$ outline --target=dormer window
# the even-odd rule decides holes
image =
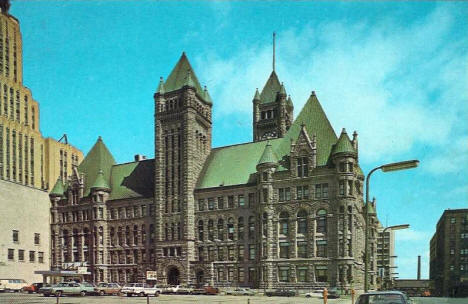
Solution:
[[[300,177],[307,177],[308,175],[308,158],[306,157],[299,157],[297,160],[297,176]]]

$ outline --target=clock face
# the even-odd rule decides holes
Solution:
[[[277,135],[276,131],[270,131],[268,132],[267,132],[262,135],[262,139],[266,139],[275,138],[277,137]]]

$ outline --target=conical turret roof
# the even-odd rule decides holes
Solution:
[[[343,153],[351,153],[356,154],[356,152],[349,138],[345,129],[343,128],[342,132],[337,142],[334,146],[332,152],[332,154]]]
[[[259,100],[260,101],[261,100],[259,90],[258,92],[258,87],[255,92],[255,94],[253,100]]]
[[[103,189],[110,190],[110,188],[104,177],[103,170],[100,169],[98,173],[97,177],[93,184],[92,183],[91,189]]]
[[[191,79],[192,85],[195,89],[199,95],[203,96],[203,90],[201,87],[197,77],[194,72],[192,67],[184,51],[178,62],[170,74],[166,81],[164,85],[165,91],[168,92],[174,91],[179,89],[186,85],[188,79]]]
[[[52,190],[49,194],[51,196],[63,196],[65,191],[64,190],[64,186],[60,177],[59,179],[58,177],[57,181]]]
[[[278,160],[278,159],[274,151],[270,142],[268,142],[264,149],[263,153],[260,159],[259,160],[257,165],[266,164],[276,164]]]
[[[270,75],[270,76],[265,85],[260,95],[261,104],[262,103],[270,103],[276,101],[276,99],[277,93],[281,91],[281,84],[275,71],[273,71]]]
[[[164,94],[165,92],[165,87],[163,77],[160,77],[160,81],[156,92],[160,94]]]
[[[88,153],[79,166],[78,169],[79,172],[84,174],[85,180],[84,196],[88,195],[91,187],[98,178],[99,171],[102,170],[103,178],[106,184],[109,185],[110,183],[110,179],[111,169],[115,162],[114,158],[105,145],[100,136],[95,144]]]

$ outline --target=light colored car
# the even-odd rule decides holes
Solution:
[[[101,296],[108,295],[117,295],[119,294],[122,287],[118,284],[116,283],[106,283],[102,282],[104,283],[99,283],[95,289],[94,289],[96,293],[97,294]]]
[[[401,304],[409,304],[412,302],[402,292],[396,291],[386,291],[384,292],[371,292],[363,294],[358,297],[356,304],[378,303]]]
[[[94,291],[95,286],[93,284],[85,282],[81,283],[71,282],[64,282],[58,284],[54,286],[50,289],[49,294],[52,294],[58,297],[62,296],[63,295],[77,295],[84,296],[88,295],[95,294],[95,289]],[[44,295],[45,297],[45,292]]]
[[[252,290],[248,288],[234,288],[236,289],[229,290],[225,292],[227,296],[228,295],[239,295],[252,296],[256,294],[255,291]]]
[[[312,298],[310,297],[318,298],[323,297],[323,293],[324,289],[322,288],[314,288],[316,289],[312,289],[309,293],[308,291],[305,295],[306,298]]]
[[[21,291],[24,287],[28,286],[28,285],[25,280],[21,279],[0,279],[0,290],[1,292],[10,291],[17,292]]]
[[[156,297],[160,295],[163,291],[159,288],[155,287],[151,287],[150,285],[143,283],[132,283],[125,285],[120,291],[120,293],[125,295],[128,297],[130,297],[134,295],[142,296],[146,296],[151,295]]]

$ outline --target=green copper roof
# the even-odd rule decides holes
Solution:
[[[61,178],[58,178],[58,179],[51,192],[50,191],[50,195],[55,196],[63,196],[65,192],[64,190],[64,186],[62,182]]]
[[[88,196],[90,191],[91,185],[96,181],[98,176],[99,170],[103,170],[103,179],[109,186],[110,182],[110,175],[112,166],[116,163],[112,155],[107,148],[100,137],[91,149],[78,167],[78,171],[84,174],[85,179],[84,196]]]
[[[272,145],[268,142],[266,146],[260,159],[259,160],[258,165],[262,164],[271,163],[275,164],[278,160],[272,148]]]
[[[255,181],[256,166],[263,155],[267,144],[265,141],[256,142],[217,148],[213,149],[208,157],[203,170],[200,175],[197,186],[198,189],[243,184],[250,183]],[[327,164],[333,144],[338,140],[315,94],[312,94],[300,113],[286,134],[284,138],[270,140],[271,148],[278,160],[279,165],[278,170],[285,170],[287,165],[286,157],[289,155],[291,147],[291,140],[297,140],[301,129],[301,125],[304,124],[309,136],[316,135],[317,145],[317,163],[319,166]]]
[[[112,167],[111,176],[111,189],[110,200],[139,197],[152,197],[154,194],[154,159],[115,165]]]
[[[369,214],[376,214],[375,208],[373,207],[372,203],[368,203],[367,206],[368,215]]]
[[[105,182],[103,171],[101,170],[99,170],[97,177],[95,181],[91,187],[91,188],[102,189],[109,189],[110,191],[110,188],[106,181]]]
[[[292,100],[290,96],[289,95],[286,102],[288,107],[289,106],[290,108],[294,108]]]
[[[199,96],[203,98],[204,96],[204,92],[199,82],[197,77],[194,72],[192,67],[189,62],[184,51],[178,62],[170,74],[166,81],[164,85],[165,92],[169,92],[174,91],[180,89],[186,85],[194,87]],[[205,100],[206,103],[211,104],[209,101]]]
[[[276,100],[277,93],[280,92],[281,88],[281,84],[279,81],[277,74],[273,71],[270,76],[265,85],[260,95],[261,104],[262,103],[268,103],[275,102]]]
[[[337,137],[316,96],[313,92],[286,134],[283,141],[276,151],[277,155],[281,156],[289,154],[290,148],[291,140],[295,141],[298,137],[301,129],[301,125],[304,124],[308,134],[311,138],[315,133],[317,144],[317,165],[320,166],[327,164],[330,154],[332,146],[336,143]]]
[[[207,103],[212,104],[212,100],[210,95],[205,85],[204,90],[204,98]]]
[[[343,128],[342,132],[337,142],[334,146],[333,149],[332,154],[343,153],[352,153],[356,154],[356,152],[349,138],[345,129]]]
[[[258,89],[257,87],[253,100],[260,100],[260,94],[258,90]]]

